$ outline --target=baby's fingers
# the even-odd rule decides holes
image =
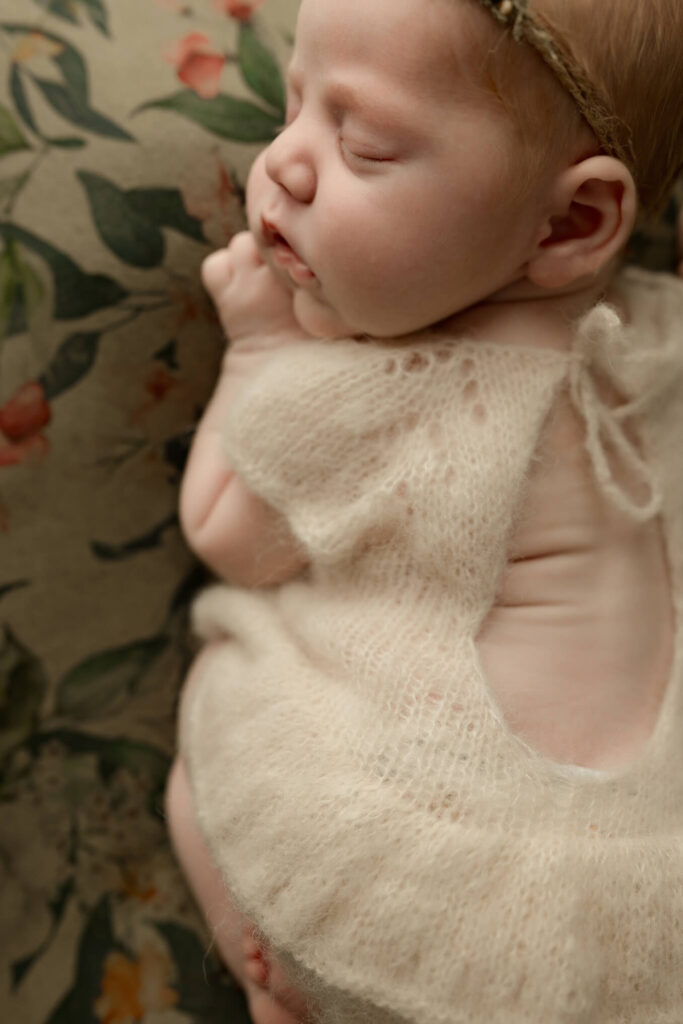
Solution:
[[[225,248],[212,253],[203,261],[201,269],[201,277],[203,285],[211,295],[216,295],[230,283],[234,275],[235,267],[232,255],[229,249]]]
[[[212,297],[218,298],[231,283],[236,274],[241,271],[249,273],[262,267],[263,263],[252,235],[247,231],[243,231],[234,236],[229,246],[211,254],[204,260],[201,270],[201,275],[204,286]]]
[[[229,250],[235,261],[236,266],[248,269],[254,269],[263,265],[263,261],[258,250],[254,237],[250,231],[242,231],[234,236],[229,246]]]

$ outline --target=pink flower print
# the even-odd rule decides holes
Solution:
[[[38,381],[30,381],[22,386],[5,404],[0,410],[0,431],[5,435],[6,439],[12,442],[21,442],[40,432],[40,430],[50,422],[51,416],[50,407],[46,399],[43,387]]]
[[[219,151],[215,149],[208,152],[202,149],[190,162],[180,178],[179,185],[185,209],[192,216],[201,221],[203,232],[207,240],[215,247],[225,246],[236,233],[245,227],[245,218],[240,194],[229,171],[220,158]]]
[[[213,5],[216,10],[242,22],[250,20],[256,10],[262,6],[263,0],[213,0]]]
[[[16,466],[29,461],[39,459],[46,455],[49,449],[49,442],[42,434],[37,433],[18,443],[0,444],[0,468]]]
[[[212,99],[218,95],[220,87],[220,79],[225,62],[225,57],[211,49],[211,43],[208,37],[202,33],[191,33],[164,50],[164,58],[177,68],[177,78],[204,99]]]

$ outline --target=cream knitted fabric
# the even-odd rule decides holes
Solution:
[[[250,487],[283,512],[310,555],[310,572],[279,588],[249,592],[218,585],[199,599],[195,620],[203,636],[226,636],[189,699],[181,740],[190,769],[198,819],[228,888],[318,998],[324,1020],[375,1024],[403,1017],[419,1024],[675,1024],[683,1022],[683,670],[680,635],[683,556],[683,284],[672,278],[627,270],[620,278],[634,316],[625,329],[608,307],[598,307],[579,325],[573,353],[437,337],[395,342],[313,341],[277,353],[231,411],[225,434],[228,458]],[[639,503],[648,515],[662,505],[678,621],[675,664],[658,723],[644,753],[629,770],[603,778],[563,772],[509,731],[482,674],[474,639],[495,598],[530,466],[558,389],[569,388],[587,420],[592,459],[613,499],[640,515],[637,503],[612,483],[604,447],[614,448],[619,420],[600,407],[591,380],[606,371],[641,417],[646,464],[625,440],[615,454],[639,468],[648,492]]]

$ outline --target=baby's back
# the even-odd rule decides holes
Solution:
[[[522,511],[512,537],[507,570],[500,593],[478,637],[481,660],[487,679],[512,730],[538,751],[555,760],[600,769],[618,768],[636,759],[653,731],[668,680],[672,657],[673,611],[662,529],[659,517],[641,524],[617,508],[596,482],[592,462],[585,445],[586,424],[565,390],[556,399],[531,476]],[[619,486],[637,491],[637,481],[631,480],[613,452],[610,465]],[[601,397],[609,403],[617,402],[617,395],[604,393]]]

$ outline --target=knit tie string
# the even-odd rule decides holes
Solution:
[[[637,398],[616,407],[611,406],[603,399],[596,381],[595,370],[614,379],[613,359],[623,341],[623,324],[615,309],[602,303],[584,317],[581,323],[570,369],[570,394],[575,407],[584,420],[586,431],[585,445],[591,460],[596,479],[602,490],[619,509],[638,522],[645,522],[660,512],[662,505],[662,493],[654,472],[625,428],[626,422],[652,401],[671,380],[666,373],[669,351],[647,352],[636,359],[642,364],[654,363],[657,370],[655,385],[648,388]],[[615,468],[620,464],[627,472],[626,477],[643,485],[646,497],[640,502],[622,482],[615,478]],[[611,453],[608,459],[606,444]]]

